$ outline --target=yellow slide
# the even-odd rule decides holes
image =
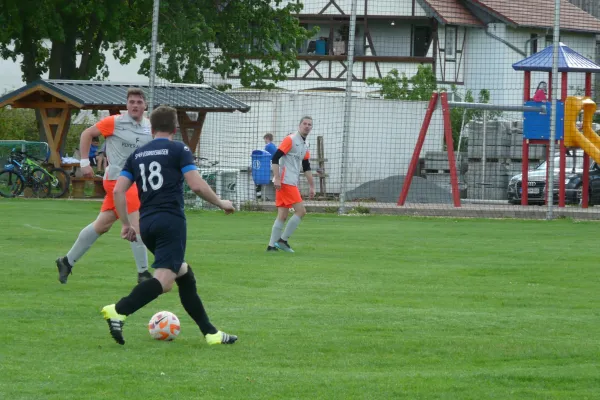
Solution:
[[[600,165],[600,137],[594,131],[592,127],[592,122],[596,109],[596,103],[589,98],[568,96],[565,105],[564,128],[564,141],[566,147],[579,147]],[[584,113],[583,126],[583,133],[578,130],[576,123],[578,115],[583,108]]]

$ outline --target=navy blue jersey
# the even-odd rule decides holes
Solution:
[[[184,179],[183,175],[188,171],[197,169],[194,162],[193,156],[189,148],[181,142],[176,142],[166,139],[158,138],[134,151],[127,160],[121,174],[136,183],[141,204],[140,217],[146,216],[160,212],[166,212],[185,218],[183,189]]]

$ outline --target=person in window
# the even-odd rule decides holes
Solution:
[[[545,81],[542,81],[539,83],[533,98],[533,101],[538,102],[542,102],[547,101],[547,85]]]

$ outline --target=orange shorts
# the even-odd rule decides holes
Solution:
[[[103,186],[106,192],[106,194],[101,208],[101,212],[108,211],[113,211],[118,218],[119,218],[118,214],[116,210],[114,201],[113,192],[116,185],[117,180],[106,180],[106,178],[103,182]],[[138,195],[137,187],[135,183],[133,183],[126,193],[126,198],[128,213],[131,213],[140,210],[140,201]]]
[[[282,207],[291,208],[295,204],[302,202],[302,199],[298,187],[293,185],[281,184],[281,189],[276,191],[276,201],[275,203],[276,207]]]

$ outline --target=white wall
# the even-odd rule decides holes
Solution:
[[[328,175],[327,187],[329,192],[339,192],[341,184],[342,142],[344,107],[344,97],[337,95],[244,92],[231,94],[251,106],[251,111],[245,114],[230,114],[210,113],[206,120],[200,143],[200,156],[218,160],[224,168],[249,168],[252,150],[264,148],[262,137],[267,131],[273,133],[277,145],[288,134],[296,131],[300,118],[305,115],[313,116],[314,128],[308,139],[312,158],[317,156],[317,136],[324,136],[326,167]],[[406,173],[424,117],[427,106],[427,102],[411,102],[354,98],[353,102],[348,151],[348,191],[368,181]],[[427,151],[442,151],[443,135],[441,113],[435,112],[421,156]],[[312,168],[317,169],[317,163],[312,161]]]

